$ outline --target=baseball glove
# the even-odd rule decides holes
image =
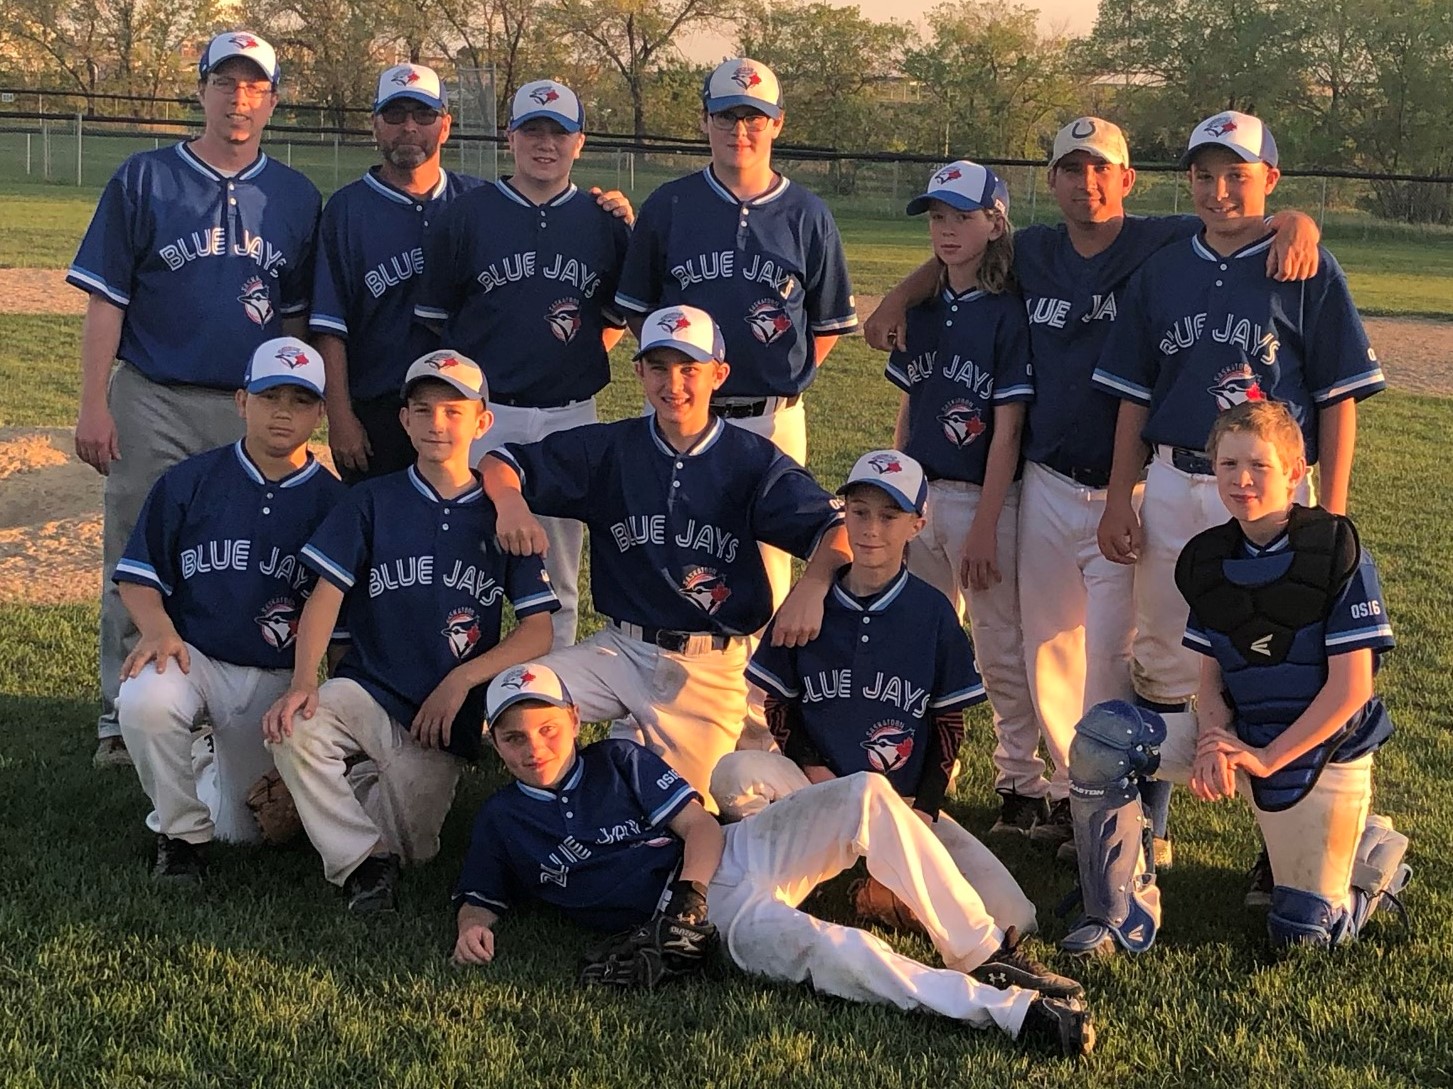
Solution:
[[[269,771],[251,786],[245,800],[258,825],[264,842],[274,846],[285,844],[296,838],[304,830],[299,815],[289,791],[276,769]]]
[[[588,950],[583,958],[577,981],[584,986],[597,985],[651,990],[666,980],[695,974],[701,971],[717,941],[717,928],[708,922],[697,923],[663,914],[659,914],[640,926],[607,939]]]
[[[922,934],[927,934],[925,929],[908,906],[888,888],[874,878],[868,877],[855,881],[849,886],[848,895],[859,925],[878,925],[894,930]]]

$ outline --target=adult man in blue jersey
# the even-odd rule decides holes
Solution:
[[[110,580],[146,495],[159,473],[184,458],[239,438],[243,428],[232,401],[254,348],[272,337],[304,334],[310,299],[314,237],[321,201],[311,181],[259,152],[263,131],[277,102],[279,68],[273,47],[255,34],[238,30],[213,37],[200,56],[198,94],[204,117],[203,133],[191,141],[131,156],[109,181],[66,279],[90,295],[83,330],[81,396],[74,443],[79,457],[106,476],[100,671],[102,698],[97,765],[129,763],[114,710],[121,665],[137,635]]]

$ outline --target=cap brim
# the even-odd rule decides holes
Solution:
[[[555,121],[563,127],[567,133],[572,134],[581,132],[583,128],[582,122],[548,109],[540,109],[523,114],[509,122],[508,131],[514,131],[527,122],[534,119],[543,118]]]
[[[638,361],[651,351],[664,348],[680,351],[694,361],[701,363],[713,361],[720,358],[702,350],[699,346],[683,341],[670,339],[657,341],[644,346],[632,357],[633,361]]]
[[[901,490],[886,483],[879,479],[861,478],[855,478],[848,481],[836,491],[838,495],[845,495],[850,489],[862,485],[876,487],[888,494],[900,508],[906,512],[916,514],[921,513],[917,505]]]
[[[918,215],[928,211],[933,201],[941,201],[961,211],[969,211],[985,209],[993,206],[992,202],[988,205],[959,194],[946,191],[939,191],[931,193],[924,193],[912,199],[907,206],[907,215]]]
[[[716,98],[706,98],[704,104],[707,113],[713,114],[741,106],[752,108],[773,119],[779,119],[782,115],[781,107],[762,99],[747,95],[733,95]]]
[[[1207,148],[1219,148],[1231,151],[1244,161],[1254,163],[1266,161],[1259,156],[1239,146],[1215,140],[1206,140],[1188,148],[1181,156],[1179,163],[1180,169],[1187,169],[1191,166],[1196,155]]]
[[[242,51],[235,51],[219,56],[204,70],[200,73],[203,78],[209,75],[228,60],[238,58],[248,62],[266,79],[275,87],[280,80],[280,72],[270,72],[258,61],[252,56]]]
[[[1107,154],[1102,149],[1085,144],[1076,144],[1067,148],[1057,156],[1049,159],[1048,166],[1053,167],[1065,157],[1076,152],[1084,152],[1092,156],[1096,159],[1108,165],[1119,165],[1123,167],[1129,164]]]
[[[434,96],[422,91],[405,88],[391,93],[377,101],[373,107],[376,114],[388,104],[403,99],[411,99],[440,110],[447,109],[447,100]]]
[[[257,393],[282,386],[294,386],[305,390],[321,398],[325,395],[323,389],[308,381],[302,380],[293,376],[280,374],[267,376],[248,383],[244,388],[247,393]]]
[[[441,382],[447,384],[461,394],[466,399],[484,402],[487,398],[483,390],[476,391],[457,380],[436,371],[428,374],[406,379],[401,389],[401,396],[406,398],[410,389],[419,382],[430,380]]]
[[[526,691],[516,691],[507,696],[494,708],[486,708],[486,723],[490,729],[500,715],[516,704],[527,702],[534,702],[569,710],[575,706],[569,699],[559,699],[538,693]]]

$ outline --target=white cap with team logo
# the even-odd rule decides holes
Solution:
[[[1278,165],[1278,151],[1271,132],[1259,118],[1235,111],[1225,111],[1207,118],[1197,125],[1190,137],[1187,148],[1180,161],[1181,167],[1188,167],[1197,151],[1208,146],[1225,147],[1246,162],[1261,162],[1271,166]]]
[[[401,98],[411,98],[440,110],[446,109],[448,104],[447,92],[438,75],[433,69],[422,65],[407,63],[387,68],[379,78],[373,110],[376,114],[388,103]]]
[[[544,703],[558,708],[570,708],[575,706],[568,690],[554,670],[535,662],[509,668],[496,676],[487,687],[485,720],[492,725],[504,711],[515,704],[528,701]]]
[[[257,348],[250,359],[244,378],[243,387],[249,394],[284,385],[294,385],[307,390],[320,397],[324,396],[325,382],[325,369],[321,355],[313,348],[301,340],[291,336],[269,339]]]
[[[725,359],[725,344],[721,331],[708,313],[696,307],[682,305],[658,309],[646,318],[641,329],[639,350],[633,358],[638,361],[653,349],[670,348],[682,352],[695,362],[721,361]]]
[[[858,459],[843,486],[836,493],[842,495],[856,485],[865,484],[876,486],[886,492],[904,511],[920,515],[924,514],[928,493],[927,480],[921,466],[917,461],[897,450],[883,449],[868,452]]]
[[[426,379],[433,379],[445,382],[468,399],[483,401],[489,400],[487,383],[479,366],[470,358],[452,350],[439,350],[424,355],[411,364],[404,378],[402,393],[406,398],[409,388],[416,382]]]
[[[1124,167],[1130,167],[1130,158],[1127,141],[1122,130],[1113,123],[1097,117],[1087,116],[1075,119],[1061,128],[1055,137],[1048,165],[1052,167],[1067,155],[1075,151],[1085,151],[1109,164]]]
[[[205,78],[222,62],[234,56],[240,56],[252,61],[275,88],[280,78],[280,69],[273,46],[259,36],[249,31],[230,31],[219,34],[211,39],[199,58],[198,66],[200,78]]]
[[[568,133],[580,133],[583,129],[583,108],[577,95],[562,83],[545,78],[522,85],[513,96],[508,130],[513,132],[530,119],[543,118],[556,121]]]
[[[763,63],[747,58],[737,58],[723,62],[709,74],[704,85],[702,95],[705,111],[712,114],[743,106],[750,107],[774,119],[782,116],[782,94],[780,84],[775,74]]]
[[[931,178],[926,192],[912,199],[907,206],[907,215],[917,215],[927,211],[932,201],[939,200],[961,211],[996,208],[1002,214],[1007,215],[1009,198],[1006,184],[989,168],[965,159],[946,164],[935,171]]]

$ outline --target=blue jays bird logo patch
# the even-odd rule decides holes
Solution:
[[[886,720],[874,726],[860,745],[867,753],[869,762],[875,771],[885,774],[889,774],[905,766],[911,757],[914,745],[914,734],[897,721]]]
[[[731,75],[731,79],[746,91],[762,82],[761,77],[754,68],[748,65],[744,65],[737,68]]]
[[[281,651],[290,648],[295,642],[299,617],[298,605],[291,597],[279,597],[268,601],[261,611],[254,619],[260,630],[261,636],[266,643],[275,650]]]
[[[230,37],[228,41],[241,49],[258,48],[258,42],[254,37],[244,34],[238,34]]]
[[[412,70],[396,72],[390,81],[402,86],[406,86],[419,81],[420,77],[418,73]]]
[[[562,298],[550,304],[545,315],[545,319],[553,335],[561,342],[567,344],[571,343],[581,327],[581,309],[579,301],[574,298]]]
[[[502,688],[521,689],[536,678],[536,675],[529,670],[528,666],[521,666],[506,672],[499,681]]]
[[[933,184],[938,185],[943,185],[962,176],[960,169],[954,166],[948,166],[939,171],[933,178]]]
[[[1214,138],[1220,138],[1236,130],[1238,124],[1228,115],[1220,115],[1207,122],[1204,127],[1204,131]]]
[[[953,444],[962,448],[970,445],[987,430],[981,411],[965,400],[954,400],[945,405],[937,418],[941,425],[945,437]]]
[[[760,300],[751,306],[745,318],[753,334],[760,343],[770,345],[791,329],[791,321],[779,301],[768,298]]]
[[[241,288],[238,299],[249,319],[259,326],[266,325],[273,317],[273,309],[269,293],[261,278],[254,276],[245,281]]]
[[[441,633],[447,640],[451,651],[455,658],[461,660],[468,656],[481,638],[479,619],[473,608],[463,607],[450,612]]]
[[[726,584],[724,578],[711,568],[696,567],[689,570],[680,587],[680,592],[708,615],[714,615],[731,595],[731,590]]]
[[[308,361],[308,357],[302,349],[293,347],[282,347],[275,354],[275,358],[282,362],[291,370],[306,365]]]
[[[691,323],[687,317],[679,311],[670,311],[657,320],[656,325],[665,332],[671,334],[679,333],[689,328]]]
[[[529,97],[539,105],[546,105],[557,100],[560,96],[553,86],[545,86],[539,87],[530,92]]]
[[[868,464],[880,475],[902,471],[902,465],[899,459],[887,453],[878,453],[868,459]]]
[[[1218,410],[1222,412],[1244,402],[1268,400],[1256,376],[1247,366],[1242,365],[1219,372],[1215,381],[1208,389],[1217,402]]]

